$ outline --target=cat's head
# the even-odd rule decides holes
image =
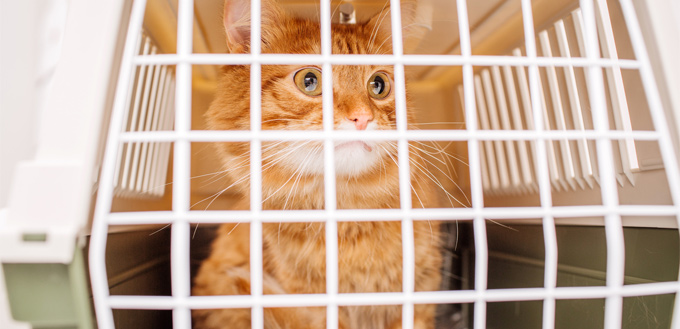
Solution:
[[[349,133],[359,130],[390,130],[396,128],[394,69],[392,65],[336,65],[332,66],[333,80],[334,128]],[[261,65],[262,106],[262,130],[322,130],[322,65]],[[263,0],[261,18],[261,52],[281,54],[321,54],[320,26],[318,22],[293,17],[272,0]],[[250,66],[228,66],[224,68],[217,96],[207,115],[211,130],[249,130]],[[332,24],[332,54],[392,54],[390,11],[387,6],[367,22],[355,24]],[[396,156],[395,142],[357,141],[336,142],[335,151],[336,173],[341,176],[356,176],[384,170],[385,166],[392,166]],[[295,174],[318,175],[323,174],[323,141],[305,142],[263,143],[263,167],[269,163]],[[250,53],[250,0],[227,0],[225,4],[224,22],[227,45],[231,53]],[[401,4],[404,36],[418,36],[417,31],[406,31],[414,25],[416,2],[403,0]],[[223,146],[225,156],[240,156],[247,152],[246,148]]]

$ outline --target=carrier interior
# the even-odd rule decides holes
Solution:
[[[170,295],[170,227],[132,225],[111,227],[107,247],[107,271],[112,295]],[[544,287],[545,249],[541,218],[526,218],[513,212],[507,218],[487,221],[488,289]],[[480,143],[485,207],[540,207],[533,141],[489,141]],[[673,218],[660,216],[624,216],[626,284],[677,280],[678,274],[678,232]],[[558,287],[604,286],[607,249],[603,217],[568,216],[555,218],[559,260]],[[417,119],[412,128],[465,130],[462,66],[406,66],[409,91]],[[598,180],[597,149],[594,140],[553,140],[547,148],[553,165],[549,170],[553,206],[595,206],[603,204]],[[659,147],[656,142],[622,139],[612,142],[620,205],[672,205]],[[474,66],[477,109],[486,113],[478,115],[479,130],[530,130],[531,120],[524,111],[526,100],[522,100],[520,71],[526,72],[526,66],[496,67]],[[517,54],[527,57],[520,0],[476,0],[467,2],[472,55],[503,56]],[[545,130],[594,129],[589,102],[589,89],[583,67],[541,65],[540,70],[546,118]],[[140,183],[120,184],[113,205],[114,212],[172,210],[172,145],[158,142],[154,147],[159,158],[128,168],[130,176],[146,167],[146,173],[138,174]],[[533,0],[532,8],[538,58],[563,57],[567,48],[571,57],[585,57],[579,47],[578,0]],[[633,69],[603,69],[611,131],[654,131],[640,74]],[[423,35],[405,50],[407,54],[460,54],[458,15],[456,1],[431,0],[422,2],[417,12]],[[191,210],[229,210],[238,195],[224,187],[228,185],[218,173],[222,170],[209,143],[191,143]],[[439,142],[422,147],[434,154],[432,171],[442,185],[442,207],[468,207],[471,190],[467,141]],[[475,244],[469,220],[449,221],[443,290],[475,289]],[[177,0],[148,0],[143,28],[145,37],[138,50],[172,55],[177,50]],[[193,50],[197,53],[225,53],[221,0],[196,0],[194,8]],[[669,328],[674,295],[624,298],[624,328]],[[541,327],[542,301],[487,303],[487,328],[537,328]],[[604,299],[557,300],[556,307],[556,328],[598,328],[604,325]],[[215,93],[219,66],[195,64],[192,69],[192,130],[206,130],[204,115]],[[601,44],[602,58],[636,59],[618,1],[606,1],[611,29],[601,28],[598,36],[609,41]],[[171,311],[113,310],[117,328],[166,328],[172,323]],[[473,324],[473,304],[443,305],[437,325],[442,328],[470,328]],[[153,68],[141,65],[136,75],[158,75],[159,108],[173,98],[174,66]],[[214,225],[202,224],[192,228],[191,251],[193,272],[207,254]],[[288,12],[312,19],[318,17],[318,2],[311,0],[279,0]],[[383,9],[383,0],[352,1],[358,21],[364,21]],[[172,129],[172,117],[159,118],[157,130]],[[132,87],[143,91],[156,83],[141,79]],[[144,130],[141,125],[130,116],[128,130]],[[334,11],[333,21],[338,21],[338,11]],[[126,168],[121,159],[121,175]],[[513,109],[513,96],[518,107]]]

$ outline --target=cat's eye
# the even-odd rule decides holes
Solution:
[[[386,72],[375,72],[370,78],[367,84],[367,90],[370,96],[376,99],[383,99],[389,95],[391,90],[390,79]]]
[[[322,91],[321,82],[321,73],[318,69],[314,68],[304,68],[295,73],[294,80],[296,85],[300,91],[307,95],[312,96],[316,96],[320,95]]]

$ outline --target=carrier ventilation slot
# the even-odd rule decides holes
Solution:
[[[123,130],[129,132],[155,131],[172,130],[174,123],[174,106],[175,76],[174,67],[166,65],[138,65],[130,85],[128,107],[123,119],[126,123]],[[116,196],[127,197],[160,197],[164,195],[170,152],[170,143],[148,142],[135,142],[122,144],[118,151],[117,168],[114,179],[115,191]],[[143,33],[138,48],[138,54],[146,55],[158,53],[158,48],[152,38]]]
[[[475,100],[477,105],[479,130],[534,130],[534,125],[527,68],[520,66],[492,66],[478,71],[474,77]],[[539,69],[539,95],[542,108],[544,130],[585,130],[593,129],[588,97],[591,89],[582,69],[569,66],[544,66]],[[482,178],[484,192],[491,194],[537,193],[537,178],[535,170],[535,141],[501,141],[482,141],[481,146]],[[580,189],[594,188],[599,181],[594,140],[579,139],[571,140],[552,140],[546,144],[549,174],[552,187],[555,191],[572,191]],[[538,32],[537,45],[539,56],[568,58],[574,56],[585,57],[583,27],[581,12],[578,8],[566,17],[555,22],[551,28]],[[606,97],[616,130],[632,131],[632,127],[621,70],[617,65],[604,68]],[[639,169],[635,145],[632,139],[615,140],[619,152],[615,156],[618,183],[623,185],[626,180],[631,184],[635,184],[633,173]],[[616,60],[618,57],[606,0],[597,0],[597,21],[602,57]],[[527,55],[518,47],[511,52],[513,56]],[[462,98],[462,86],[458,88]]]

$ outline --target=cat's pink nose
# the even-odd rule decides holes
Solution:
[[[372,114],[371,113],[363,112],[362,112],[350,115],[347,119],[354,122],[355,126],[357,130],[365,130],[369,122],[370,122],[374,119]]]

